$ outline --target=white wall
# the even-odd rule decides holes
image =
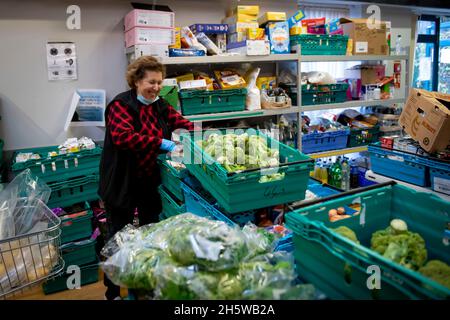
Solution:
[[[107,101],[127,88],[124,76],[126,65],[123,42],[123,17],[131,8],[129,1],[115,0],[103,0],[91,1],[83,0],[71,1],[61,0],[21,1],[1,0],[0,5],[0,114],[0,136],[5,142],[5,150],[51,145],[63,142],[67,137],[87,135],[97,140],[103,140],[104,128],[72,128],[67,132],[62,131],[67,114],[70,98],[76,88],[102,88],[107,91]],[[239,1],[215,0],[167,0],[163,1],[146,1],[147,3],[166,4],[175,12],[176,25],[189,25],[195,23],[218,23],[224,15],[226,5],[236,5]],[[78,80],[63,82],[48,82],[47,77],[45,44],[49,41],[73,41],[76,45],[78,64]],[[277,0],[247,1],[241,0],[240,4],[259,4],[262,11],[285,11],[291,16],[296,10],[296,2],[292,0]],[[74,3],[81,7],[81,30],[67,30],[66,25],[66,7]],[[400,22],[404,14],[400,13],[391,19]]]

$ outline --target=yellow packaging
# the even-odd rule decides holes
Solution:
[[[257,22],[257,15],[251,15],[238,13],[238,14],[234,15],[236,16],[236,21],[239,22]]]
[[[233,9],[232,15],[233,14],[243,14],[257,16],[259,15],[259,10],[260,10],[259,6],[255,5],[240,5]]]
[[[303,27],[300,25],[296,25],[290,28],[290,34],[291,36],[295,35],[299,35],[303,34]]]
[[[181,29],[180,27],[176,27],[175,30],[175,40],[174,44],[170,45],[169,48],[177,49],[181,49]]]
[[[177,81],[177,83],[180,83],[182,81],[190,81],[194,80],[194,76],[193,73],[190,73],[186,74],[179,76],[175,78]]]
[[[266,89],[267,89],[272,85],[273,89],[276,85],[276,77],[272,76],[270,77],[258,77],[256,83],[257,87],[261,90],[265,88]]]
[[[235,89],[244,88],[246,87],[246,83],[245,79],[236,72],[231,70],[225,70],[223,71],[214,71],[216,78],[222,89]]]
[[[349,38],[348,40],[347,49],[346,55],[351,56],[353,55],[353,39]]]
[[[248,29],[247,30],[247,40],[264,40],[265,38],[265,30],[262,28],[250,28]]]
[[[261,25],[265,24],[268,22],[273,22],[284,21],[288,18],[286,18],[286,13],[284,12],[266,12],[265,14],[258,18],[258,23]]]

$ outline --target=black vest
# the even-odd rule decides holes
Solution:
[[[130,208],[134,203],[132,186],[136,183],[137,177],[137,161],[135,153],[130,150],[125,150],[117,148],[113,143],[111,134],[107,125],[106,130],[102,155],[100,163],[100,177],[98,193],[102,200],[111,207],[122,208]],[[139,103],[135,90],[130,90],[117,95],[108,105],[105,112],[105,121],[107,121],[109,112],[111,105],[117,101],[128,108],[128,112],[133,118],[133,124],[136,132],[140,132],[142,126],[139,116]],[[167,125],[168,111],[168,103],[160,97],[152,106],[156,114],[155,115],[158,120],[158,126],[162,129],[164,138],[171,139],[171,133]],[[155,172],[155,176],[159,176],[159,172]],[[157,166],[154,170],[158,170]]]

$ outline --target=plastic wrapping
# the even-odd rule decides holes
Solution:
[[[29,233],[31,229],[35,227],[36,222],[41,220],[46,213],[41,209],[40,202],[46,203],[50,196],[51,190],[43,181],[36,177],[31,175],[31,171],[28,169],[22,172],[12,180],[0,194],[0,240]],[[41,230],[33,230],[37,232]]]
[[[106,275],[116,284],[124,287],[152,292],[151,296],[156,299],[251,299],[255,298],[276,299],[289,292],[294,288],[292,284],[296,277],[293,268],[293,258],[286,252],[269,253],[273,248],[273,243],[261,234],[254,225],[247,225],[242,230],[237,227],[231,227],[220,221],[215,221],[185,213],[167,219],[159,223],[147,225],[137,229],[130,226],[126,227],[107,243],[101,252],[109,257],[101,265]],[[308,296],[303,289],[296,288],[293,294]]]

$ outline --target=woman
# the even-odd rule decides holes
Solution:
[[[160,184],[160,178],[159,169],[156,163],[157,156],[162,152],[174,151],[175,143],[171,139],[172,132],[180,128],[192,130],[194,125],[184,118],[171,106],[163,99],[158,96],[165,76],[165,67],[154,58],[149,56],[145,56],[136,60],[128,66],[126,78],[131,89],[116,96],[108,105],[105,113],[106,129],[103,152],[100,167],[99,195],[104,202],[107,215],[110,237],[126,225],[133,222],[134,213],[137,208],[140,225],[156,222],[161,211],[161,201],[157,188]],[[120,288],[113,284],[105,276],[105,283],[107,290],[105,295],[107,299],[116,299],[120,297]]]

